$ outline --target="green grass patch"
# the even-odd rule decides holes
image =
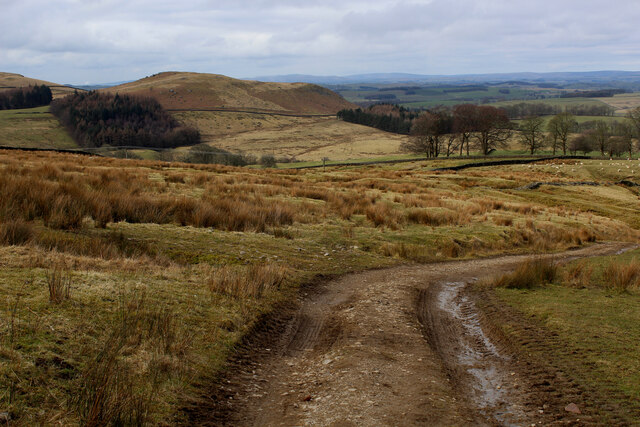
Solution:
[[[49,106],[29,109],[7,110],[0,111],[0,145],[17,147],[40,148],[77,148],[77,145],[67,133],[54,116],[49,113]]]

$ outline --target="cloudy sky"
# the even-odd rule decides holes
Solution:
[[[0,0],[0,71],[13,72],[60,83],[95,83],[131,80],[167,70],[206,72],[242,77],[281,74],[343,75],[382,72],[401,72],[423,74],[460,74],[529,71],[640,70],[640,0],[263,0]]]

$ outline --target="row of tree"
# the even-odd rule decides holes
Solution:
[[[519,126],[521,144],[533,154],[541,148],[548,147],[552,149],[554,155],[561,150],[563,154],[581,152],[585,153],[597,151],[603,156],[608,155],[612,157],[628,153],[629,157],[633,156],[634,150],[633,136],[640,134],[640,108],[637,108],[628,113],[626,121],[618,121],[608,122],[604,120],[590,121],[591,126],[587,129],[580,131],[580,127],[573,116],[568,113],[561,113],[551,118],[546,125],[543,117],[533,116],[525,118]]]
[[[544,148],[550,148],[554,155],[561,152],[564,156],[570,153],[599,151],[601,155],[618,156],[627,152],[631,157],[634,152],[634,137],[640,134],[640,107],[633,110],[627,115],[627,120],[608,122],[602,119],[593,121],[593,127],[581,133],[574,115],[566,112],[559,113],[547,120],[540,116],[530,116],[522,120],[519,126],[514,126],[503,110],[489,106],[478,106],[471,104],[463,104],[450,109],[441,108],[424,112],[412,122],[411,136],[401,147],[407,151],[424,154],[430,157],[449,156],[458,151],[461,156],[465,150],[469,156],[470,146],[486,155],[499,148],[505,148],[510,137],[515,134],[523,147],[533,154]]]
[[[37,85],[33,86],[21,87],[0,92],[0,110],[15,109],[32,108],[49,105],[53,100],[51,89],[45,85]]]
[[[113,95],[90,91],[70,95],[52,102],[51,111],[67,129],[78,144],[83,147],[120,146],[129,146],[159,148],[167,148],[190,145],[200,144],[200,134],[197,129],[181,126],[179,122],[163,109],[156,99],[125,95]]]
[[[489,154],[496,149],[505,145],[512,132],[512,124],[504,110],[490,106],[479,106],[472,104],[460,104],[451,109],[441,108],[424,112],[412,122],[411,137],[403,143],[402,148],[407,151],[419,153],[423,153],[429,157],[437,157],[442,154],[450,156],[458,150],[461,156],[465,150],[468,156],[471,144],[485,155]]]
[[[562,106],[554,104],[544,103],[530,103],[523,102],[519,103],[507,105],[502,107],[511,119],[524,118],[524,117],[546,115],[554,115],[564,112],[579,116],[613,116],[615,111],[614,107],[604,104],[586,104],[566,105]]]
[[[565,92],[560,95],[561,98],[575,98],[582,97],[589,98],[612,97],[617,94],[627,93],[626,89],[600,89],[598,90],[589,90],[583,91]]]
[[[420,114],[399,106],[390,104],[376,104],[364,109],[343,109],[337,113],[337,117],[345,121],[368,126],[376,128],[384,131],[401,134],[410,134],[412,121]]]

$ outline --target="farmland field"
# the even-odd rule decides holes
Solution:
[[[634,93],[617,94],[613,97],[601,98],[597,99],[615,108],[617,115],[623,115],[630,109],[637,107],[640,103],[640,92],[632,92]]]
[[[39,107],[35,108],[18,110],[4,110],[0,111],[0,145],[20,147],[55,148],[77,148],[76,144],[66,132],[57,119],[49,113],[49,107]]]
[[[558,92],[538,88],[502,87],[479,85],[455,85],[451,86],[441,85],[430,86],[394,85],[384,85],[364,86],[353,85],[352,87],[346,86],[331,87],[348,100],[355,103],[387,102],[401,105],[408,108],[425,108],[434,107],[439,105],[450,106],[463,103],[482,103],[500,100],[512,100],[533,99],[557,93]]]

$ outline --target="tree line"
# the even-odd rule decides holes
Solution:
[[[439,108],[424,112],[413,120],[409,139],[402,144],[402,148],[406,151],[425,154],[429,157],[437,157],[442,154],[449,156],[458,152],[463,155],[464,150],[468,156],[471,146],[479,150],[485,155],[505,145],[512,132],[512,124],[504,110],[490,106],[479,106],[472,104],[460,104],[451,109]]]
[[[413,111],[392,104],[375,104],[363,110],[359,108],[355,110],[347,109],[338,112],[337,117],[345,121],[369,126],[390,132],[412,135],[401,147],[406,151],[422,153],[430,157],[437,157],[442,154],[450,156],[458,149],[461,156],[465,149],[468,156],[472,144],[486,155],[502,145],[511,134],[511,123],[505,110],[490,106],[479,106],[472,104],[460,104],[451,109],[441,107],[421,112]]]
[[[76,142],[83,147],[120,146],[135,146],[157,148],[169,148],[200,143],[200,132],[196,129],[183,126],[165,110],[155,99],[128,95],[114,95],[92,91],[73,94],[51,102],[51,111],[67,129]]]
[[[582,97],[591,98],[608,97],[612,97],[617,94],[627,93],[626,89],[601,89],[597,90],[579,91],[569,92],[565,92],[560,95],[561,98],[571,98]]]
[[[53,100],[51,89],[45,85],[37,85],[33,86],[21,87],[0,92],[0,110],[17,109],[32,108],[49,105]]]
[[[410,136],[400,147],[406,151],[423,154],[432,158],[443,155],[448,156],[458,153],[461,157],[465,151],[468,156],[472,148],[486,155],[500,148],[506,148],[508,140],[513,136],[532,155],[544,148],[552,149],[554,155],[560,152],[564,155],[597,151],[602,155],[619,156],[627,152],[630,157],[635,153],[634,138],[640,135],[640,107],[630,111],[622,121],[606,121],[601,119],[578,124],[574,115],[566,111],[558,113],[548,119],[538,115],[526,116],[517,127],[509,118],[505,110],[491,106],[479,106],[472,104],[461,104],[451,108],[440,107],[418,113],[414,112],[404,117]],[[355,110],[343,110],[339,117],[366,117],[370,122],[380,121],[380,117],[399,117],[399,107],[386,104],[368,108],[365,115],[349,114]]]
[[[586,154],[594,151],[599,152],[601,156],[619,157],[626,153],[631,158],[635,152],[634,139],[640,135],[640,107],[630,111],[622,121],[607,121],[600,119],[578,124],[573,115],[566,112],[555,115],[544,126],[544,118],[537,116],[531,116],[524,119],[519,126],[521,144],[533,154],[538,150],[544,147],[552,148],[554,156],[559,150],[565,155],[569,152],[575,155],[579,152]]]
[[[372,127],[389,132],[401,134],[409,134],[411,130],[411,122],[420,114],[397,105],[387,104],[382,104],[375,104],[364,109],[343,109],[337,113],[337,117],[345,121]]]
[[[554,115],[566,112],[578,116],[614,116],[615,109],[609,105],[587,104],[567,105],[563,106],[546,103],[530,103],[523,102],[502,106],[509,118],[514,119],[532,116],[549,115]]]

